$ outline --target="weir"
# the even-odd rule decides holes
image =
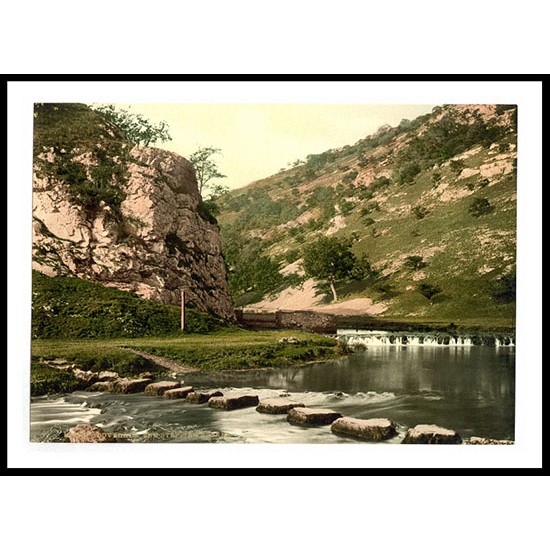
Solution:
[[[375,330],[349,329],[338,329],[336,337],[352,346],[428,346],[467,347],[477,345],[481,345],[497,347],[515,347],[515,337],[500,335],[478,335],[438,333],[410,333]]]

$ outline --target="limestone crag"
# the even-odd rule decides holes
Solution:
[[[125,197],[116,213],[111,206],[101,203],[100,208],[90,209],[75,201],[68,184],[56,176],[55,165],[60,162],[52,150],[36,158],[33,181],[33,268],[49,276],[61,275],[78,277],[121,289],[135,292],[140,296],[165,303],[180,304],[180,289],[185,289],[187,300],[200,310],[210,312],[226,319],[235,319],[227,282],[218,226],[205,210],[197,187],[193,165],[177,154],[150,147],[132,147],[125,162],[126,177],[124,183],[117,183]],[[86,170],[97,167],[98,158],[84,152],[75,157],[73,161]]]

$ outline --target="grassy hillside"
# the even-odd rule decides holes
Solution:
[[[49,277],[33,270],[32,329],[32,339],[73,338],[107,338],[173,335],[180,332],[180,308],[140,298],[133,294],[76,278],[62,277]],[[207,333],[218,329],[226,325],[224,321],[207,314],[188,308],[186,312],[186,333]]]
[[[299,294],[301,285],[308,285],[300,264],[307,245],[325,234],[349,240],[357,257],[365,256],[375,270],[367,277],[339,283],[339,300],[344,302],[357,298],[368,298],[382,318],[484,324],[513,325],[515,314],[516,180],[516,110],[510,105],[453,105],[435,108],[432,113],[394,127],[385,127],[354,145],[311,155],[291,168],[228,194],[222,200],[219,218],[232,291],[238,305],[252,304],[291,290]],[[431,305],[419,290],[421,283],[440,288]],[[322,283],[317,285],[317,294],[328,304],[330,294]]]

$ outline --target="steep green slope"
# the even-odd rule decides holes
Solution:
[[[305,246],[323,234],[352,240],[355,255],[366,254],[376,271],[374,278],[340,283],[339,296],[342,302],[356,298],[368,298],[381,317],[483,324],[489,322],[510,326],[514,324],[515,304],[516,189],[516,113],[514,105],[450,105],[435,108],[432,113],[393,128],[387,127],[353,145],[311,156],[292,168],[233,192],[223,198],[219,217],[232,290],[238,305],[252,304],[293,287],[298,296],[305,278],[299,268]],[[430,302],[418,291],[422,283],[438,287],[442,291]],[[322,283],[317,292],[327,293]]]
[[[180,333],[180,308],[140,298],[133,294],[76,278],[62,277],[48,277],[33,270],[32,331],[32,339],[71,338],[108,338],[174,335]],[[223,321],[192,309],[186,309],[186,333],[206,333],[227,325]]]

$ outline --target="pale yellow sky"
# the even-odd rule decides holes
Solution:
[[[362,105],[340,104],[336,105],[318,104],[198,104],[150,103],[119,106],[144,115],[153,122],[167,121],[173,140],[158,146],[187,157],[200,146],[211,146],[221,149],[222,153],[216,159],[221,172],[228,177],[218,181],[232,188],[238,188],[277,172],[295,159],[304,159],[309,154],[317,154],[330,149],[352,144],[372,133],[384,124],[397,125],[404,118],[411,119],[431,111],[435,105]]]

